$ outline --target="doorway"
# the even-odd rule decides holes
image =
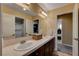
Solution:
[[[16,37],[20,37],[24,36],[24,19],[16,17],[15,18],[15,35]]]
[[[72,13],[69,13],[67,14],[58,15],[57,18],[57,51],[59,51],[67,54],[72,55],[72,20],[73,22],[72,17]]]

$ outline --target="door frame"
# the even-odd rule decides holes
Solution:
[[[74,4],[73,13],[73,56],[78,56],[78,51],[79,53],[78,48],[78,4],[76,3]]]
[[[70,13],[74,14],[73,15],[72,18],[73,16],[72,20],[73,24],[72,23],[73,28],[72,26],[73,31],[72,29],[73,33],[72,34],[72,55],[74,56],[78,56],[78,40],[76,40],[74,39],[78,39],[78,4],[76,2],[73,6],[73,10],[65,12],[60,13],[56,15],[56,27],[55,34],[56,32],[55,36],[56,40],[55,41],[55,49],[57,52],[57,16],[60,15]],[[75,19],[76,19],[76,20],[75,21]]]
[[[73,12],[68,12],[68,13],[59,14],[57,15],[57,20],[58,20],[58,16],[65,15],[65,14],[69,14],[72,13],[71,15],[72,15],[72,29],[73,29]],[[62,41],[63,37],[62,34],[63,34],[63,31],[61,32],[61,44],[71,47],[72,47],[72,45],[66,44],[65,43],[62,43],[63,40]],[[73,42],[73,39],[72,42]],[[73,36],[72,37],[73,38]],[[58,23],[57,23],[58,24]],[[57,30],[57,29],[56,30]],[[73,32],[73,31],[72,31]],[[57,34],[57,33],[56,33]],[[72,33],[73,34],[73,33]],[[58,36],[58,35],[57,36]]]
[[[55,43],[56,48],[55,48],[57,51],[57,24],[58,16],[60,15],[72,13],[72,23],[73,21],[73,11],[69,11],[69,12],[57,14],[56,17],[56,45]],[[74,45],[72,44],[73,45],[72,46],[67,44],[63,44],[71,47]],[[72,25],[72,30],[73,28],[73,23]],[[72,43],[74,42],[73,41],[72,39]],[[73,36],[71,37],[73,38]],[[63,32],[62,33],[63,35]],[[72,49],[73,51],[73,48]]]

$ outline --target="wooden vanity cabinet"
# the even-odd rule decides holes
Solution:
[[[49,42],[45,44],[45,50],[44,48],[45,52],[44,50],[45,56],[53,56],[54,52],[55,44],[55,38],[52,38]]]
[[[43,46],[45,47],[44,52],[45,54],[43,55],[48,56],[50,55],[50,42],[47,43]]]
[[[51,55],[49,56],[54,55],[55,45],[55,38],[51,38],[53,39],[50,41],[50,50],[49,55]]]
[[[44,46],[41,47],[29,55],[30,56],[44,56]]]
[[[52,38],[51,40],[41,47],[29,55],[30,56],[53,56],[53,54],[55,46],[55,38]]]

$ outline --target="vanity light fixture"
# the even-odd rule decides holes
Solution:
[[[41,17],[43,18],[46,17],[42,14],[37,14]]]
[[[26,9],[27,8],[23,8],[24,12]]]
[[[42,10],[42,14],[46,16],[48,15],[43,11]]]
[[[25,3],[29,5],[31,3]]]
[[[23,8],[23,10],[27,10],[25,9],[30,10],[28,6],[22,3],[16,3],[17,5]]]

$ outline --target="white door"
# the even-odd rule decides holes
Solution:
[[[73,15],[73,56],[78,56],[78,4],[74,4]]]

